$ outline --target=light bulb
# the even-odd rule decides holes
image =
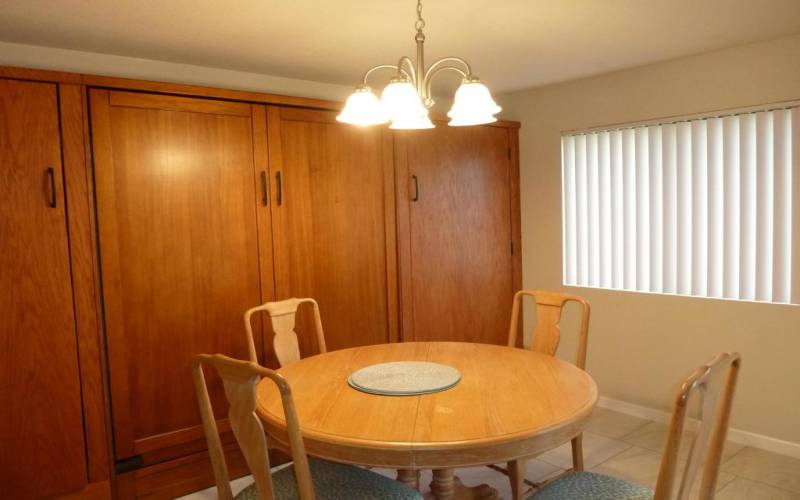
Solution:
[[[361,86],[356,89],[347,99],[345,106],[341,113],[336,118],[339,122],[362,126],[366,126],[387,123],[388,119],[379,100],[369,87]]]
[[[499,107],[492,98],[488,88],[484,85],[476,78],[472,77],[464,80],[461,85],[456,91],[452,108],[447,114],[451,119],[448,125],[455,126],[463,126],[476,125],[494,122],[498,120],[492,115],[500,112],[502,108]]]

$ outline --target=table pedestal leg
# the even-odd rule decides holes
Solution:
[[[526,471],[525,461],[521,459],[507,462],[507,468],[509,479],[511,483],[512,496],[512,500],[521,500],[524,490],[525,471]]]
[[[419,470],[401,469],[397,469],[397,480],[415,490],[419,490]]]
[[[432,498],[436,500],[495,500],[499,499],[497,491],[485,484],[472,487],[468,487],[462,484],[459,478],[455,477],[453,469],[440,469],[433,471],[433,480],[430,485],[431,491],[430,495],[426,495],[426,498]]]

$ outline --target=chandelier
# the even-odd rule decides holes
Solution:
[[[472,72],[470,65],[460,57],[446,57],[438,60],[425,69],[424,52],[425,37],[423,30],[425,23],[422,17],[422,3],[417,1],[417,19],[415,24],[417,56],[415,62],[406,56],[401,57],[397,65],[384,64],[373,67],[364,73],[362,82],[348,98],[344,108],[337,118],[340,122],[363,126],[390,123],[391,129],[426,129],[435,127],[429,117],[429,109],[435,104],[431,94],[432,79],[445,70],[460,74],[462,81],[455,94],[452,109],[447,113],[450,126],[468,126],[496,122],[495,115],[502,110],[493,100],[489,91]],[[394,70],[394,75],[383,91],[379,100],[367,83],[369,76],[382,69]]]

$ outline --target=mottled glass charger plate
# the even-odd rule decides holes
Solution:
[[[429,394],[446,390],[457,385],[461,378],[461,373],[455,368],[438,363],[414,361],[401,361],[377,364],[365,367],[354,372],[348,377],[348,384],[356,390],[372,394],[398,396]]]

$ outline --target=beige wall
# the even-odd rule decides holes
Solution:
[[[800,35],[699,55],[501,96],[505,118],[520,120],[523,257],[523,281],[526,288],[561,289],[561,266],[560,131],[800,99]],[[569,289],[588,298],[593,307],[590,329],[588,368],[597,381],[602,395],[632,403],[667,410],[680,380],[694,367],[723,349],[742,352],[743,365],[732,423],[733,427],[800,444],[800,307],[691,298],[579,288]],[[561,355],[569,356],[574,344],[565,339]],[[573,317],[564,322],[574,326]]]

